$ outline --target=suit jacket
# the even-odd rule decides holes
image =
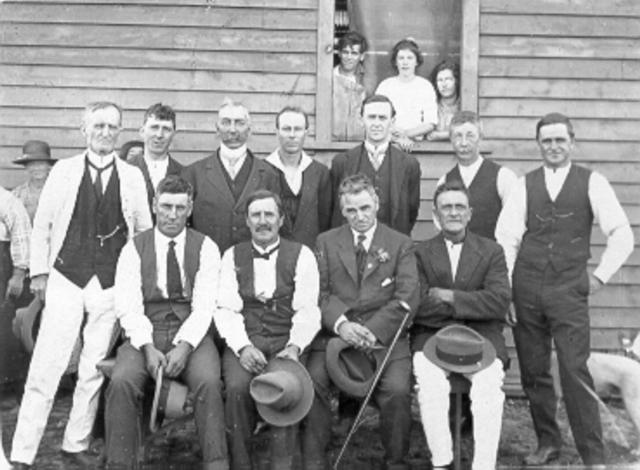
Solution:
[[[148,168],[143,155],[138,155],[129,161],[129,163],[139,168],[143,175],[146,187],[148,203],[151,211],[152,208],[153,200],[155,193],[155,189],[151,180]],[[179,175],[183,169],[183,165],[182,165],[170,156],[168,156],[168,167],[165,176],[172,175]]]
[[[334,327],[337,320],[344,314],[351,321],[355,321],[367,326],[383,345],[389,345],[395,335],[404,315],[399,305],[400,300],[407,302],[414,313],[418,303],[419,284],[412,241],[406,236],[378,222],[367,257],[367,263],[359,288],[357,280],[357,268],[353,234],[348,224],[319,235],[317,243],[318,264],[320,275],[320,303],[324,340],[320,338],[320,346],[324,345],[329,337],[335,336]],[[392,359],[409,355],[409,343],[405,334],[398,342],[391,357]]]
[[[76,202],[78,191],[85,169],[85,153],[60,160],[53,166],[42,191],[35,217],[31,239],[31,255],[30,268],[31,276],[48,273],[55,261],[64,241]],[[116,156],[114,160],[120,181],[121,208],[128,230],[128,237],[131,238],[136,234],[152,227],[152,223],[148,204],[143,176],[139,169],[132,166]]]
[[[294,225],[287,217],[281,230],[281,236],[302,243],[312,249],[314,248],[317,236],[330,228],[332,203],[332,190],[329,169],[324,165],[313,160],[310,165],[303,170],[301,193],[297,215]],[[281,170],[272,165],[282,181],[285,177]]]
[[[505,363],[508,359],[504,338],[502,333],[506,314],[511,298],[511,289],[503,250],[496,242],[467,231],[460,257],[455,280],[453,279],[447,248],[442,234],[418,244],[415,249],[420,280],[421,302],[415,317],[411,333],[412,351],[420,351],[428,338],[442,328],[451,324],[463,324],[475,330],[493,344],[500,359]],[[439,287],[454,290],[454,305],[434,302],[428,298],[427,292],[430,287]]]
[[[389,198],[390,202],[391,220],[390,227],[409,236],[415,224],[418,214],[420,202],[420,184],[421,170],[417,160],[396,147],[390,144],[385,157],[389,159],[391,172],[391,185]],[[338,195],[338,188],[343,179],[358,172],[360,158],[368,158],[367,151],[363,143],[344,153],[334,156],[331,167],[331,178],[335,203],[333,211],[332,226],[337,227],[346,222],[341,212]]]
[[[250,194],[259,189],[266,189],[278,194],[280,193],[279,177],[273,168],[265,162],[257,158],[248,150],[247,158],[252,159],[249,177],[240,197],[236,201],[225,178],[225,170],[218,157],[219,151],[184,168],[182,172],[182,177],[191,183],[194,189],[194,200],[192,218],[192,224],[194,229],[203,233],[214,240],[222,253],[237,243],[251,239],[250,231],[246,225],[245,208],[246,200]]]

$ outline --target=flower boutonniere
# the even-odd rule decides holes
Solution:
[[[380,264],[388,262],[390,259],[390,255],[387,251],[382,248],[379,248],[373,247],[371,251],[373,252],[375,258]]]

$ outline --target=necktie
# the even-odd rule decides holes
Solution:
[[[363,234],[359,234],[357,238],[356,253],[356,260],[358,271],[358,284],[360,285],[365,268],[366,264],[367,251],[366,250],[363,243],[366,239],[366,236]]]
[[[279,248],[279,244],[267,252],[266,253],[262,253],[258,251],[254,246],[252,250],[254,259],[258,258],[266,260],[269,260],[271,255]]]
[[[376,150],[370,153],[370,159],[375,171],[377,172],[381,166],[384,153]]]
[[[180,270],[175,251],[175,241],[171,240],[168,245],[167,256],[167,293],[170,300],[183,298],[183,290]]]
[[[94,169],[96,170],[96,177],[93,184],[96,195],[99,201],[102,198],[103,194],[102,178],[101,176],[103,172],[114,165],[114,161],[113,160],[108,164],[101,168],[94,165],[88,158],[87,160],[88,164]]]

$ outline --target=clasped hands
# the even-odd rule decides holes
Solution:
[[[179,341],[177,345],[165,354],[158,349],[151,343],[146,344],[142,347],[145,357],[147,370],[150,375],[155,378],[159,368],[163,368],[165,377],[176,378],[184,371],[189,356],[193,348],[187,341]]]
[[[344,341],[358,349],[365,350],[369,350],[375,347],[377,340],[376,336],[365,326],[355,322],[345,321],[340,324],[337,330],[338,334]]]
[[[239,361],[242,367],[249,372],[256,375],[262,373],[268,362],[266,357],[262,351],[252,345],[247,345],[240,350],[239,357]],[[275,355],[279,358],[289,359],[297,361],[299,358],[300,351],[299,347],[291,344]]]

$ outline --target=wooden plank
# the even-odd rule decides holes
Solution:
[[[292,95],[301,94],[313,94],[315,90],[315,79],[314,75],[261,73],[193,71],[189,73],[181,71],[166,70],[159,72],[155,70],[137,69],[121,69],[114,73],[112,68],[5,65],[0,80],[2,85],[22,85],[39,87],[110,88],[158,90],[191,90],[236,92],[274,92]]]
[[[136,27],[145,25],[180,26],[194,26],[210,28],[242,28],[298,30],[315,30],[316,24],[314,15],[305,10],[295,9],[290,10],[259,8],[226,8],[218,6],[213,7],[204,2],[197,6],[185,6],[177,2],[172,5],[160,5],[146,6],[129,4],[125,5],[100,4],[88,5],[65,5],[45,3],[37,4],[17,4],[5,9],[2,21],[9,23],[32,23],[36,18],[45,23],[120,25],[135,25]]]
[[[510,98],[482,98],[480,102],[480,114],[484,117],[506,117],[511,116],[539,118],[551,110],[576,118],[640,119],[640,101],[629,101],[622,107],[618,101],[596,100],[549,99],[545,98],[538,99]]]
[[[591,324],[592,328],[640,328],[640,316],[638,313],[636,308],[608,308],[590,308],[589,312],[591,320]]]
[[[227,7],[266,8],[283,9],[289,9],[293,8],[298,9],[315,10],[317,7],[317,0],[215,0],[215,2],[211,2],[203,0],[180,0],[180,5],[191,6],[202,6],[204,2],[208,8]],[[102,4],[114,6],[135,4],[144,5],[167,5],[171,6],[177,4],[176,0],[136,0],[128,1],[88,0],[4,0],[4,5],[11,6],[20,3],[48,4],[53,3],[61,5],[77,5],[92,4],[97,5]]]
[[[489,56],[480,58],[479,69],[479,76],[486,77],[564,78],[624,80],[640,79],[640,60],[602,59],[562,58],[514,57]]]
[[[640,17],[582,16],[548,15],[546,11],[541,10],[536,14],[506,14],[483,13],[480,19],[480,30],[482,35],[506,35],[511,36],[515,33],[521,36],[587,37],[591,38],[602,37],[613,37],[636,38],[640,29]]]
[[[128,109],[145,109],[152,103],[162,101],[181,110],[206,111],[211,111],[216,109],[226,97],[243,102],[251,111],[278,112],[285,104],[299,105],[306,109],[314,109],[314,97],[310,95],[289,95],[277,93],[259,93],[208,91],[136,90],[118,89],[66,88],[55,88],[2,86],[0,90],[0,101],[4,106],[23,107],[75,108],[80,109],[90,102],[98,100],[109,100],[121,104]]]
[[[294,53],[247,51],[236,51],[232,53],[216,51],[193,51],[165,49],[129,49],[124,50],[87,47],[52,47],[2,46],[2,64],[75,66],[96,67],[139,68],[142,63],[145,69],[178,70],[204,70],[279,73],[290,71],[301,73],[314,73],[316,69],[316,56],[311,53]]]
[[[605,329],[599,328],[591,328],[591,350],[621,350],[619,339],[619,333],[624,332],[633,333],[632,329],[618,328]],[[505,328],[504,333],[506,343],[508,348],[513,348],[515,345],[511,329],[509,328]],[[519,373],[519,369],[515,360],[516,364],[512,364],[514,374],[515,373]]]
[[[629,161],[636,162],[640,153],[640,146],[638,143],[620,142],[606,142],[595,140],[586,140],[592,137],[584,134],[577,134],[575,154],[575,159],[582,161],[617,161],[622,162]],[[535,139],[535,127],[531,127],[529,136],[520,140],[494,140],[487,138],[484,142],[493,149],[492,158],[507,159],[523,159],[533,160],[540,159],[540,151]],[[555,110],[553,107],[547,111]]]
[[[334,7],[333,2],[323,1],[319,1],[319,8],[317,18],[317,30],[316,51],[317,59],[316,82],[317,86],[316,97],[316,115],[319,116],[317,134],[319,141],[331,141],[332,125],[332,69],[333,63],[334,15]]]
[[[480,18],[480,0],[465,0],[462,5],[462,15],[461,54],[461,86],[460,95],[462,109],[475,110],[478,108],[478,64],[480,36],[479,26]]]
[[[536,14],[542,12],[550,15],[555,14],[578,15],[613,16],[640,16],[640,4],[635,0],[611,0],[607,1],[589,0],[567,0],[563,1],[553,0],[531,0],[516,2],[509,0],[482,0],[482,13],[489,13],[497,12],[515,14]]]
[[[143,26],[133,28],[127,25],[44,25],[40,23],[0,24],[3,31],[3,43],[9,45],[46,46],[67,46],[76,47],[80,41],[95,47],[207,50],[242,51],[262,51],[315,52],[316,46],[315,31],[250,30],[219,28]]]
[[[636,97],[640,97],[640,81],[595,80],[577,79],[558,79],[501,78],[479,78],[480,98],[497,97],[550,98],[569,99],[602,99],[627,101]]]
[[[515,35],[509,36],[494,36],[482,35],[480,41],[480,56],[553,57],[571,58],[618,59],[640,59],[640,51],[637,47],[633,47],[634,41],[627,39],[589,38],[539,37],[519,36]]]

